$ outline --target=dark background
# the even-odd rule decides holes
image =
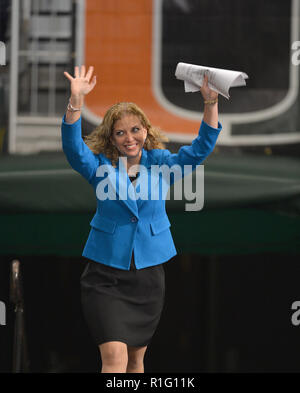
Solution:
[[[299,256],[271,254],[261,255],[235,255],[206,257],[194,254],[177,256],[164,265],[166,276],[166,300],[160,323],[145,356],[145,372],[299,372],[300,356],[299,349],[300,341],[299,326],[294,326],[291,321],[293,302],[299,300],[299,279],[300,275]],[[29,257],[22,257],[22,268],[23,272],[26,326],[31,372],[98,372],[101,366],[101,360],[97,348],[92,340],[81,311],[79,280],[85,264],[85,258]],[[0,372],[11,372],[14,313],[8,297],[8,280],[2,279],[9,276],[9,258],[0,257],[1,281],[0,299],[7,304],[7,325],[0,327],[1,338]]]
[[[225,0],[188,0],[182,1],[164,0],[163,4],[162,85],[163,91],[168,100],[181,107],[199,112],[199,98],[197,94],[186,94],[182,86],[183,82],[175,79],[174,75],[178,59],[182,62],[209,66],[246,72],[250,78],[246,80],[247,92],[243,87],[230,90],[231,100],[220,99],[219,108],[221,113],[250,112],[270,107],[283,99],[287,92],[289,83],[290,44],[291,1],[273,0]]]

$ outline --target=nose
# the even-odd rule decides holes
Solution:
[[[134,137],[132,135],[128,135],[130,136],[127,136],[126,141],[126,143],[130,143],[135,141]]]

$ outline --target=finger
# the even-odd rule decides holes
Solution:
[[[96,84],[97,83],[96,78],[96,76],[94,76],[90,84],[89,83],[91,90],[92,90]]]
[[[71,81],[74,79],[68,72],[64,72],[64,75]]]
[[[75,66],[74,73],[75,77],[78,78],[79,76],[79,67],[77,66]]]
[[[85,65],[82,65],[81,68],[80,77],[84,78],[85,76]]]
[[[92,66],[90,66],[86,75],[86,79],[88,80],[89,83],[91,77],[93,73],[94,67]]]

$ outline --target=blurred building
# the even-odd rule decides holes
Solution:
[[[184,93],[182,82],[177,80],[174,75],[178,61],[248,72],[247,87],[231,89],[231,100],[220,97],[220,118],[224,126],[224,131],[218,140],[218,147],[238,151],[257,151],[267,154],[274,152],[294,155],[299,153],[299,74],[297,44],[299,33],[299,0],[254,2],[231,0],[222,5],[217,1],[165,0],[119,1],[115,2],[79,0],[75,1],[15,0],[3,2],[1,34],[4,34],[6,24],[10,24],[6,40],[8,56],[7,67],[10,77],[9,88],[9,126],[7,130],[7,151],[21,153],[60,150],[59,126],[69,96],[69,84],[63,74],[64,69],[72,73],[75,64],[94,65],[99,82],[96,90],[87,97],[83,118],[85,122],[84,133],[90,132],[101,120],[104,113],[112,103],[123,100],[134,101],[144,109],[154,124],[166,132],[175,146],[191,141],[197,131],[202,109],[200,93]],[[10,17],[5,18],[7,9]]]

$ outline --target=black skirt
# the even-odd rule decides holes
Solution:
[[[136,270],[132,257],[130,271],[122,270],[89,260],[81,276],[81,298],[84,316],[93,338],[97,345],[110,341],[120,341],[132,346],[145,346],[149,344],[154,334],[159,322],[164,304],[165,294],[165,274],[163,264]]]

